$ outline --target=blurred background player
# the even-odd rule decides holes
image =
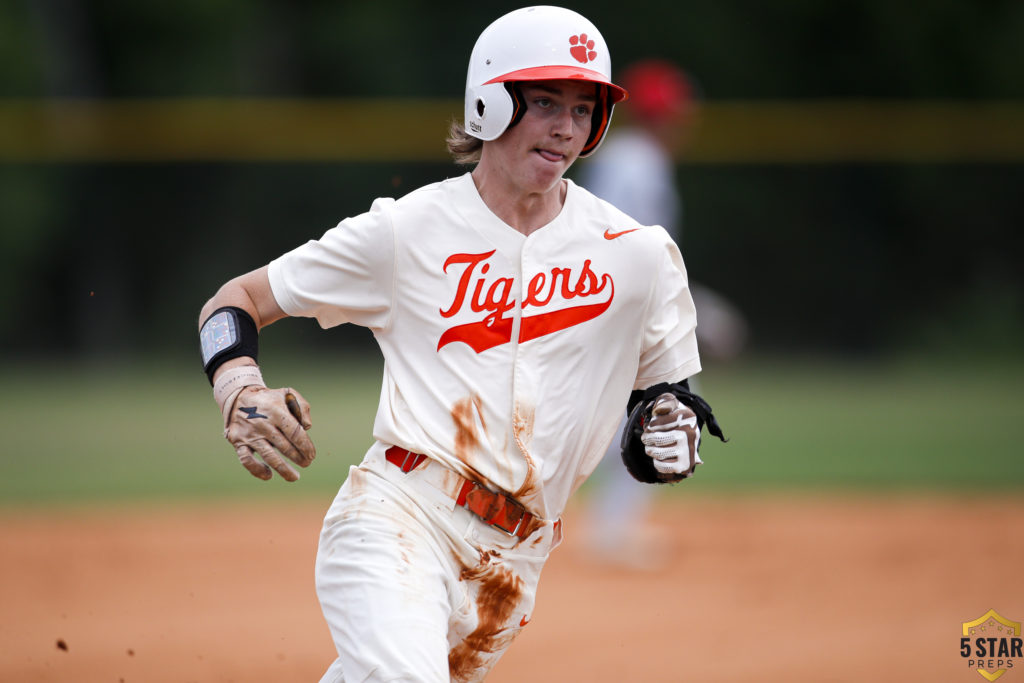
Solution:
[[[678,188],[675,159],[685,151],[697,123],[699,99],[693,79],[682,69],[666,60],[649,59],[632,63],[620,76],[631,98],[618,111],[620,124],[611,129],[599,155],[583,164],[578,178],[581,185],[643,223],[663,226],[681,247],[683,204]],[[656,569],[668,547],[644,524],[657,489],[639,484],[622,465],[619,444],[624,418],[617,435],[594,475],[586,511],[589,528],[602,530],[588,538],[588,546],[595,561],[637,569]],[[746,323],[738,310],[721,295],[690,280],[690,287],[697,313],[697,339],[702,356],[724,359],[733,357],[741,350],[747,335]],[[691,387],[699,393],[695,378],[690,378]]]

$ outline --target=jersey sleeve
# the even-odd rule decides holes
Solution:
[[[677,246],[666,234],[662,246],[659,251],[660,261],[656,276],[653,281],[645,317],[640,360],[634,390],[641,390],[660,382],[674,382],[683,380],[700,371],[700,365],[696,337],[696,314],[682,257]]]
[[[373,329],[385,328],[389,321],[394,293],[395,245],[393,226],[389,214],[393,199],[378,199],[367,213],[344,220],[317,240],[312,240],[272,261],[267,268],[273,294],[282,310],[290,316],[314,317],[322,327],[326,328],[349,322]]]

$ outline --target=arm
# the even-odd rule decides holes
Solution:
[[[199,329],[213,312],[221,307],[232,306],[242,309],[252,317],[258,330],[287,316],[277,303],[273,295],[267,273],[267,265],[258,269],[237,277],[225,283],[211,299],[207,301],[200,312],[199,321]],[[256,366],[256,359],[246,356],[225,361],[217,370],[212,378],[215,382],[218,374],[227,369],[244,365]]]
[[[255,325],[255,332],[245,325],[239,325],[242,336],[247,338],[241,348],[220,358],[214,355],[208,373],[225,422],[225,436],[234,447],[241,462],[251,474],[261,479],[270,479],[276,470],[287,482],[299,479],[298,473],[285,462],[281,454],[302,467],[308,466],[315,456],[315,449],[306,432],[311,426],[309,403],[292,388],[267,389],[256,362],[257,331],[287,315],[275,301],[265,266],[228,281],[201,309],[199,323],[200,331],[214,313],[226,307],[238,309],[248,315]]]

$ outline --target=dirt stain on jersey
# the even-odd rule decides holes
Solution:
[[[405,530],[400,530],[397,535],[400,557],[405,566],[399,571],[402,573],[406,573],[408,569],[407,565],[411,564],[408,553],[412,550],[412,543],[405,535]]]
[[[366,473],[360,468],[354,468],[350,473],[346,482],[348,489],[348,497],[353,499],[361,497],[365,494],[367,487]]]
[[[529,445],[532,440],[535,420],[535,406],[516,401],[513,418],[513,433],[514,439],[527,465],[527,473],[521,486],[512,495],[517,500],[521,500],[537,492],[538,488],[538,480],[537,469],[529,450]]]
[[[481,447],[481,437],[478,427],[486,432],[486,422],[483,414],[481,398],[475,393],[456,402],[450,411],[455,429],[454,441],[455,455],[463,467],[457,472],[462,476],[481,484],[492,491],[504,491],[484,476],[471,464],[473,455]],[[515,500],[522,502],[524,498],[537,493],[539,489],[539,480],[537,468],[528,450],[528,443],[532,439],[535,415],[535,407],[517,402],[513,417],[513,433],[515,441],[527,465],[527,471],[522,485],[513,493],[504,492]],[[520,537],[525,538],[544,525],[542,521],[535,517],[528,523],[527,532]]]
[[[507,567],[491,560],[501,555],[496,551],[482,551],[477,565],[473,567],[463,567],[459,580],[477,583],[476,603],[478,618],[477,627],[449,652],[448,660],[451,680],[456,683],[474,679],[478,668],[486,663],[487,655],[503,651],[513,640],[518,631],[510,629],[510,619],[522,597],[523,581]]]
[[[454,455],[464,466],[458,473],[464,477],[485,485],[490,485],[489,480],[482,476],[472,464],[474,452],[478,451],[481,445],[481,436],[478,432],[477,425],[486,432],[486,423],[482,408],[482,401],[479,395],[475,394],[455,402],[450,412],[455,429],[454,442]]]
[[[513,429],[516,441],[522,451],[526,452],[532,440],[533,434],[536,410],[535,406],[527,404],[517,401],[514,412]]]
[[[456,458],[468,464],[471,453],[479,447],[480,439],[476,430],[476,417],[479,417],[480,424],[483,425],[481,398],[477,394],[461,399],[455,403],[451,410],[451,415],[455,428],[454,444]]]

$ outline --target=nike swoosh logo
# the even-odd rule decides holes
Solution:
[[[239,407],[239,410],[247,415],[246,419],[267,419],[267,416],[263,414],[257,412],[258,408],[254,406],[252,407]]]
[[[603,236],[607,240],[612,240],[624,235],[640,229],[636,228],[614,233],[607,229],[605,231]]]
[[[520,623],[520,627],[525,627],[529,622],[530,621],[527,616],[523,616],[521,619]]]

